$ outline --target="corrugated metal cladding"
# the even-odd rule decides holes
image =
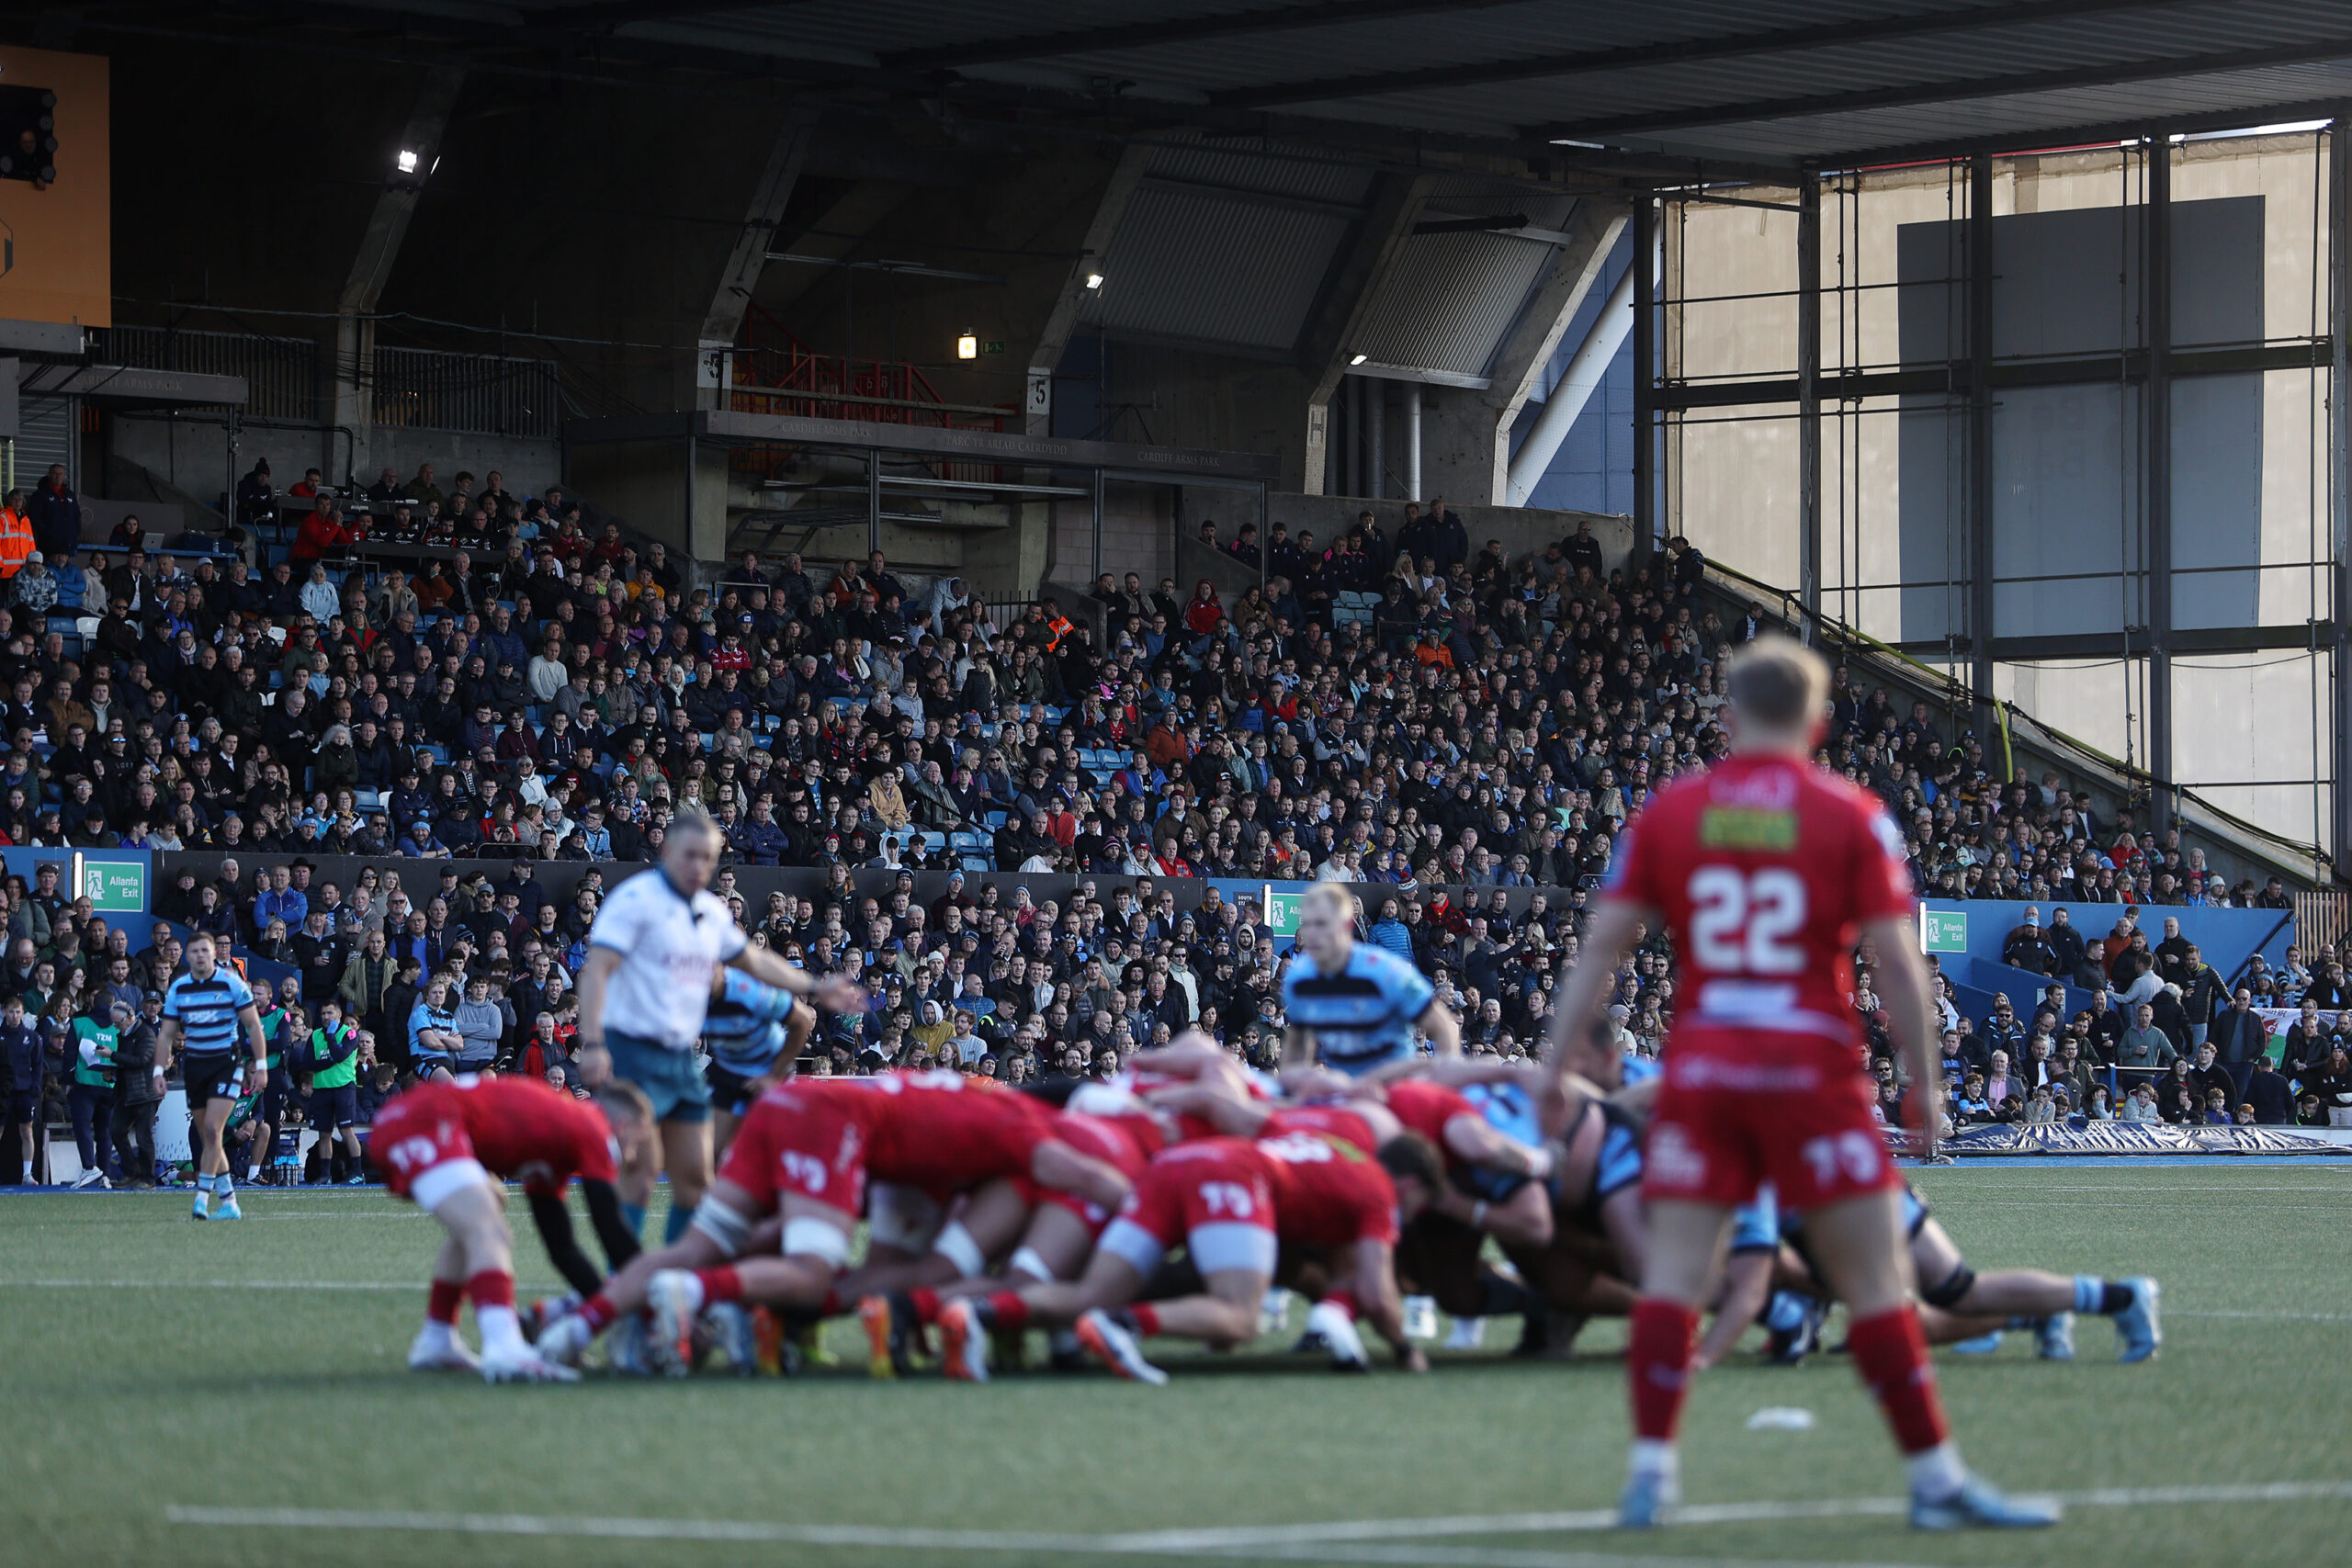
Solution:
[[[1344,213],[1247,200],[1233,200],[1147,182],[1136,191],[1104,259],[1105,287],[1090,298],[1080,320],[1102,331],[1285,353],[1295,347],[1333,257],[1352,224]]]
[[[1483,378],[1524,307],[1556,247],[1536,240],[1497,233],[1416,234],[1407,243],[1359,341],[1350,347],[1378,366]],[[1515,213],[1527,215],[1532,227],[1557,231],[1571,220],[1573,197],[1526,194],[1502,183],[1460,181],[1440,187],[1424,214],[1424,220]]]
[[[1327,152],[1276,144],[1261,151],[1192,139],[1170,140],[1153,148],[1148,176],[1227,186],[1298,198],[1361,205],[1373,184],[1374,173],[1366,166],[1340,162]]]
[[[1423,87],[1281,105],[1282,111],[1362,124],[1501,138],[1535,127],[1684,108],[1702,118],[1724,106],[1798,100],[1853,91],[1951,85],[1954,96],[1923,106],[1760,117],[1749,123],[1654,127],[1623,140],[1727,156],[1824,156],[1962,136],[2031,140],[2083,124],[2169,113],[2243,113],[2255,123],[2272,107],[2346,92],[2348,68],[2328,63],[2200,73],[2199,60],[2265,46],[2310,47],[2352,39],[2352,0],[2153,0],[2147,5],[1908,36],[1599,72]],[[1387,17],[1329,7],[1315,25],[1061,51],[1051,46],[1013,60],[975,61],[964,73],[1080,90],[1114,79],[1132,96],[1184,105],[1235,90],[1430,68],[1498,64],[1656,43],[1757,35],[1802,27],[2006,8],[2006,0],[1684,0],[1644,6],[1597,0],[1512,1]],[[623,36],[872,64],[905,50],[970,48],[1131,24],[1316,9],[1290,0],[1020,0],[982,6],[961,0],[801,0],[622,24]],[[2136,61],[2170,61],[2177,74],[2108,88],[1985,97],[1968,85],[2074,65],[2097,70]],[[1292,172],[1310,188],[1324,176]]]
[[[2253,105],[2245,117],[2249,124],[2267,118],[2258,107],[2352,98],[2352,61],[2266,68],[2262,70],[1835,115],[1798,120],[1749,122],[1691,131],[1672,139],[1741,155],[1805,155],[1820,149],[1871,150],[1982,138],[2013,137],[2018,149],[2029,149],[2037,130],[2154,118],[2227,113]]]
[[[71,397],[43,396],[20,393],[19,432],[14,445],[14,484],[28,491],[39,483],[51,465],[62,463],[67,468],[70,484],[80,486],[79,456],[80,400]]]
[[[1846,43],[1548,78],[1538,75],[1470,88],[1432,86],[1301,108],[1408,124],[1426,124],[1433,115],[1453,116],[1458,127],[1497,133],[1509,127],[1567,123],[1683,108],[1703,113],[1713,107],[1925,84],[1970,82],[2073,66],[2093,68],[2145,61],[2174,59],[2352,34],[2352,5],[2341,0],[2196,0],[2120,16],[2114,12],[1899,39]],[[1773,7],[1766,5],[1739,33],[1781,26]],[[1690,141],[1713,145],[1722,139],[1716,127],[1699,127],[1687,133]],[[1810,130],[1807,118],[1788,120],[1792,129]],[[1836,148],[1806,137],[1808,150]]]

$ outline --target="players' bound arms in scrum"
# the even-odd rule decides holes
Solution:
[[[1496,1129],[1482,1119],[1458,1114],[1443,1127],[1445,1150],[1466,1164],[1541,1181],[1550,1176],[1555,1163],[1551,1149],[1529,1147]],[[1511,1085],[1534,1096],[1542,1082],[1529,1068],[1499,1059],[1457,1056],[1417,1063],[1417,1071],[1403,1076],[1422,1077],[1443,1087],[1457,1089],[1476,1085]],[[1602,1098],[1602,1090],[1579,1075],[1567,1074],[1570,1088],[1593,1099]],[[1364,1086],[1361,1081],[1353,1087],[1361,1093]]]
[[[1273,1102],[1245,1100],[1204,1083],[1165,1086],[1141,1096],[1152,1107],[1173,1115],[1192,1114],[1213,1124],[1222,1135],[1255,1139],[1268,1116],[1277,1108]]]

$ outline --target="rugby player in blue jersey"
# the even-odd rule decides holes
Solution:
[[[1408,1070],[1418,1059],[1415,1027],[1429,1037],[1439,1058],[1460,1054],[1459,1025],[1429,980],[1413,964],[1384,950],[1353,940],[1358,910],[1353,897],[1335,884],[1317,884],[1304,897],[1294,952],[1281,987],[1287,1028],[1283,1065],[1285,1073],[1320,1063],[1352,1077]]]

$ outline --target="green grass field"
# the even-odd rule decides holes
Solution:
[[[2352,1535],[2351,1170],[2335,1165],[2143,1168],[2086,1163],[2061,1168],[1926,1171],[1920,1184],[1974,1263],[2157,1275],[2165,1286],[2166,1345],[2154,1365],[2119,1367],[2106,1323],[2082,1322],[2075,1364],[2041,1365],[2019,1335],[1995,1359],[1943,1360],[1944,1391],[1971,1460],[2002,1483],[2077,1498],[2059,1530],[2029,1537],[1917,1538],[1888,1516],[1901,1482],[1874,1413],[1838,1358],[1788,1372],[1740,1359],[1701,1379],[1684,1431],[1688,1498],[1721,1517],[1637,1540],[1597,1529],[1618,1483],[1626,1432],[1616,1325],[1596,1325],[1574,1363],[1522,1367],[1490,1357],[1442,1359],[1432,1376],[1343,1379],[1281,1356],[1197,1359],[1163,1345],[1175,1382],[1156,1391],[1093,1376],[1011,1378],[981,1389],[925,1378],[876,1385],[856,1363],[789,1382],[709,1375],[686,1384],[592,1379],[579,1387],[502,1388],[402,1370],[436,1229],[381,1194],[248,1192],[243,1224],[193,1226],[179,1194],[0,1199],[0,1563],[405,1564],[963,1564],[1296,1561],[1565,1568],[1654,1562],[2124,1565],[2340,1562]],[[1746,1431],[1747,1416],[1767,1404],[1813,1409],[1813,1431]],[[526,1234],[524,1283],[553,1278]]]

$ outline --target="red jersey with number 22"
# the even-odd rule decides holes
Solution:
[[[1781,756],[1734,756],[1694,776],[1678,779],[1652,798],[1621,838],[1606,894],[1659,910],[1674,942],[1679,965],[1674,1035],[1724,1030],[1816,1034],[1851,1066],[1861,1041],[1849,954],[1862,922],[1909,912],[1913,900],[1904,842],[1876,796],[1810,763]]]

